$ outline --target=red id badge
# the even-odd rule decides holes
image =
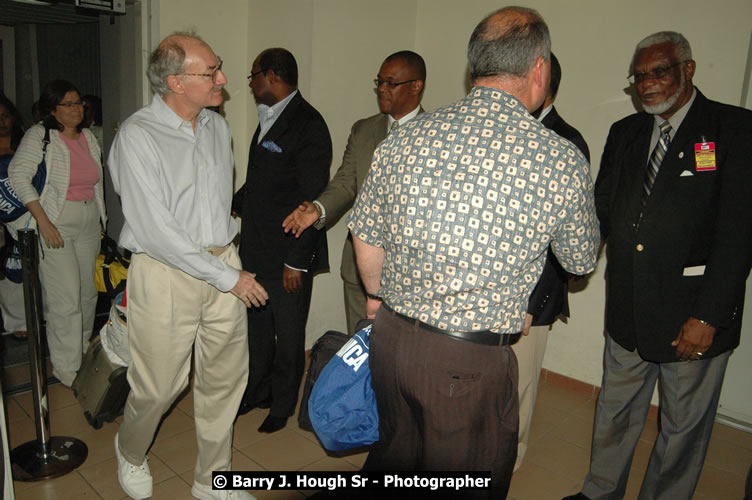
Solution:
[[[715,150],[715,142],[703,142],[701,143],[696,143],[695,146],[696,171],[713,171],[717,169]]]

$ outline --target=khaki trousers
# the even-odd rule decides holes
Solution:
[[[155,260],[145,254],[136,254],[132,258],[127,285],[129,344],[133,360],[127,376],[131,388],[119,433],[119,446],[123,457],[135,466],[142,463],[163,415],[188,384],[192,351],[194,359],[194,414],[198,448],[198,454],[194,476],[196,483],[211,485],[211,472],[215,470],[229,470],[231,463],[231,445],[234,420],[246,385],[248,373],[247,320],[245,304],[229,292],[223,293],[207,283]],[[232,244],[219,258],[234,268],[241,268],[240,259]]]
[[[54,224],[64,240],[64,247],[55,249],[48,248],[40,235],[40,252],[39,271],[46,321],[46,335],[53,367],[60,372],[75,372],[79,370],[83,353],[87,350],[93,327],[98,294],[94,283],[95,263],[100,248],[101,236],[99,212],[95,201],[67,201]]]
[[[547,340],[551,325],[532,326],[527,336],[522,336],[518,342],[511,347],[517,358],[519,370],[518,388],[519,406],[519,430],[517,456],[514,468],[515,473],[519,468],[527,451],[531,424],[538,389],[538,385],[546,348]]]

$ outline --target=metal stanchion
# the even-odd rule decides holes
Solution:
[[[51,437],[50,432],[46,368],[41,349],[42,313],[41,287],[38,276],[38,248],[36,232],[32,229],[23,229],[18,232],[20,251],[22,262],[23,286],[28,337],[32,390],[37,439],[20,445],[11,451],[13,479],[24,481],[34,481],[63,475],[75,469],[85,461],[88,451],[86,444],[76,438],[68,437]]]

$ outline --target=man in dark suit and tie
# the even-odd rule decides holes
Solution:
[[[304,230],[312,225],[318,229],[332,227],[350,208],[369,171],[374,150],[391,129],[402,125],[422,111],[420,104],[426,77],[426,68],[423,58],[415,52],[399,51],[387,57],[383,63],[374,82],[380,113],[356,122],[352,127],[341,165],[323,192],[312,202],[306,201],[284,220],[285,231],[291,231],[299,236]],[[357,322],[365,317],[366,295],[356,267],[351,237],[348,233],[343,250],[341,268],[348,333],[354,333]]]
[[[537,395],[538,383],[544,358],[549,331],[557,316],[562,315],[569,317],[568,292],[568,274],[561,266],[549,247],[543,272],[529,300],[525,327],[522,338],[512,348],[518,360],[519,378],[518,383],[519,405],[519,435],[515,471],[520,467],[526,453],[533,411]],[[545,126],[571,142],[580,150],[589,162],[590,158],[588,146],[579,131],[567,123],[558,113],[553,103],[557,95],[561,80],[562,72],[560,64],[555,55],[551,52],[551,77],[547,96],[538,113],[534,113]]]
[[[635,447],[644,426],[656,381],[660,382],[660,428],[638,498],[688,499],[692,496],[704,462],[729,355],[739,343],[746,281],[752,258],[752,210],[750,154],[752,147],[752,111],[708,100],[691,82],[696,68],[687,39],[675,32],[658,32],[637,44],[629,77],[645,110],[615,123],[610,130],[595,187],[596,204],[602,232],[607,241],[607,302],[603,384],[597,402],[590,466],[582,492],[572,498],[623,498]]]
[[[234,197],[232,209],[242,217],[240,252],[243,268],[255,274],[256,278],[266,289],[270,298],[265,307],[249,309],[248,317],[250,364],[249,382],[238,413],[243,415],[255,407],[272,408],[258,431],[273,432],[285,427],[287,418],[294,413],[304,366],[305,328],[310,304],[313,274],[329,267],[325,233],[310,229],[297,238],[285,233],[281,227],[283,218],[305,200],[315,198],[327,184],[332,156],[331,140],[327,126],[320,113],[304,100],[297,88],[298,74],[295,58],[285,49],[274,48],[263,51],[253,63],[248,83],[258,104],[259,125],[251,142],[246,182]]]

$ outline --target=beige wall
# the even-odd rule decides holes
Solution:
[[[471,30],[484,15],[503,5],[489,0],[459,2],[455,0],[281,0],[274,3],[238,0],[158,0],[160,34],[193,26],[225,60],[230,99],[224,109],[233,128],[238,186],[244,180],[248,143],[257,122],[255,107],[245,81],[251,61],[260,50],[272,46],[285,46],[296,55],[301,72],[301,92],[322,113],[330,127],[334,148],[333,172],[337,169],[352,122],[377,111],[371,81],[385,55],[402,48],[418,51],[427,61],[428,79],[423,104],[428,110],[457,99],[467,91],[465,49]],[[550,26],[554,49],[563,66],[563,80],[556,105],[562,115],[582,132],[590,146],[595,173],[610,124],[635,110],[624,91],[629,60],[636,41],[655,31],[669,29],[683,32],[691,42],[697,62],[696,85],[712,99],[739,105],[752,21],[752,2],[741,0],[710,2],[703,0],[636,0],[628,2],[593,0],[541,0],[527,4],[539,10]],[[557,321],[548,348],[544,367],[591,383],[600,384],[603,337],[603,260],[583,290],[571,295],[572,317],[567,324]],[[340,252],[345,230],[343,221],[329,232],[331,273],[317,277],[308,330],[308,346],[327,329],[344,329],[344,318],[339,270]]]

